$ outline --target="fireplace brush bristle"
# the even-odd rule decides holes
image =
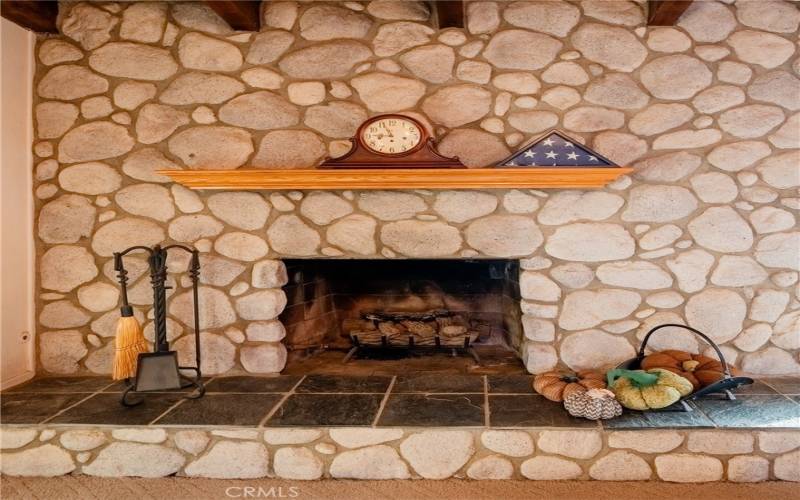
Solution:
[[[122,305],[120,309],[120,317],[117,323],[115,337],[115,353],[113,361],[112,380],[122,380],[132,378],[136,373],[139,354],[147,351],[147,342],[143,334],[141,326],[134,316],[133,309],[128,302],[127,285],[128,280],[127,273],[123,266],[121,254],[114,254],[114,268],[117,272],[121,290]]]

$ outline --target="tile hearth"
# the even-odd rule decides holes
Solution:
[[[559,404],[548,401],[533,392],[528,375],[475,375],[353,376],[315,374],[306,376],[290,375],[271,377],[220,377],[207,379],[207,394],[199,400],[184,400],[178,392],[147,394],[145,403],[132,409],[119,406],[121,384],[97,377],[43,378],[2,393],[2,424],[181,426],[297,427],[306,426],[435,427],[482,427],[505,428],[548,427],[624,429],[653,428],[800,428],[800,382],[790,379],[765,379],[739,390],[735,402],[712,397],[690,403],[694,411],[626,412],[622,417],[600,423],[570,417]]]

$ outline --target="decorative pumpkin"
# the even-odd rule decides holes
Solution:
[[[641,369],[648,370],[655,368],[665,369],[677,374],[691,382],[695,390],[705,387],[724,378],[723,366],[719,361],[703,355],[677,350],[665,350],[648,355],[640,363]]]
[[[540,394],[551,401],[560,402],[573,393],[582,393],[594,388],[602,389],[607,387],[602,373],[593,371],[584,371],[576,373],[570,373],[555,371],[538,374],[534,379],[533,384],[533,388]]]
[[[590,389],[585,392],[575,392],[571,394],[564,399],[564,406],[571,416],[587,418],[591,420],[608,419],[621,415],[623,411],[621,405],[615,398],[614,393],[606,389]]]
[[[635,410],[657,409],[666,407],[678,401],[682,397],[693,393],[693,387],[690,381],[668,370],[660,368],[654,368],[649,370],[628,370],[618,369],[612,370],[607,373],[609,387],[613,392],[618,400],[624,407]]]

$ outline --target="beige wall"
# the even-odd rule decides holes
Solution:
[[[3,18],[0,30],[2,38],[2,89],[0,150],[1,154],[0,175],[0,343],[2,355],[0,365],[0,386],[6,388],[31,378],[34,373],[32,340],[29,332],[33,332],[33,289],[32,182],[29,166],[32,161],[30,149],[32,141],[31,105],[34,35]]]

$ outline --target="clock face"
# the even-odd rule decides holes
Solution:
[[[422,139],[422,133],[417,124],[410,120],[397,117],[387,117],[378,119],[364,127],[361,134],[361,141],[369,150],[386,155],[404,155],[419,146]]]

